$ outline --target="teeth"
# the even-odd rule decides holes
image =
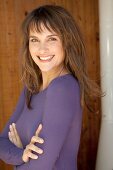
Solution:
[[[50,56],[46,57],[38,57],[42,60],[48,60],[52,58],[54,56]]]

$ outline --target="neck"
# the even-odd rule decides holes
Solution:
[[[65,66],[58,66],[60,67],[53,70],[55,71],[47,72],[42,72],[42,77],[43,83],[41,87],[41,90],[45,89],[47,86],[48,88],[48,86],[53,79],[60,76],[65,74],[69,72],[63,67]]]

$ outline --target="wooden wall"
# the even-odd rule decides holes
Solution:
[[[82,30],[84,37],[86,43],[88,56],[87,61],[87,65],[90,76],[94,79],[98,77],[99,79],[99,39],[98,16],[98,0],[0,0],[0,131],[2,130],[5,124],[12,113],[16,104],[21,88],[20,76],[19,71],[19,50],[21,46],[20,29],[22,21],[27,13],[34,8],[40,5],[45,4],[49,4],[49,3],[61,5],[68,9],[75,18]],[[97,150],[98,139],[100,124],[100,101],[95,99],[92,103],[89,101],[91,105],[93,105],[97,111],[95,114],[90,113],[86,108],[84,108],[83,125],[82,133],[81,138],[81,143],[79,153],[78,164],[79,170],[95,170],[95,162]],[[7,165],[0,160],[0,170],[11,170],[12,168],[11,166]]]

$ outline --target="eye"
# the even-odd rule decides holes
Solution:
[[[39,42],[39,40],[35,38],[33,38],[29,40],[31,41],[29,42]]]
[[[48,41],[56,41],[58,40],[54,37],[52,37],[48,39],[50,40]]]

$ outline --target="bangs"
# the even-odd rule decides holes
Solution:
[[[42,13],[41,17],[40,15],[33,17],[29,23],[28,28],[28,35],[30,31],[42,32],[44,27],[45,28],[48,30],[48,31],[57,33],[60,37],[61,34],[59,29],[58,28],[58,24],[57,26],[56,22],[54,22],[53,18],[47,15],[48,14],[44,15],[44,13]]]
[[[67,24],[68,24],[67,21],[69,20],[64,19],[64,16],[62,15],[62,11],[58,11],[63,9],[58,7],[55,7],[51,8],[51,6],[44,6],[46,7],[41,7],[32,11],[33,12],[29,13],[23,23],[22,27],[22,31],[25,38],[26,44],[28,44],[29,40],[29,35],[30,31],[36,32],[39,33],[44,31],[44,28],[48,30],[49,32],[53,33],[53,32],[57,34],[61,40],[65,47],[70,38],[70,34],[68,33],[71,32],[66,30],[69,30]]]
[[[42,32],[43,30],[43,25],[45,29],[46,27],[46,29],[51,32],[54,30],[50,27],[49,23],[40,21],[36,21],[34,20],[30,22],[32,23],[29,24],[28,31],[30,32],[31,31],[36,32],[34,31],[38,32]]]

